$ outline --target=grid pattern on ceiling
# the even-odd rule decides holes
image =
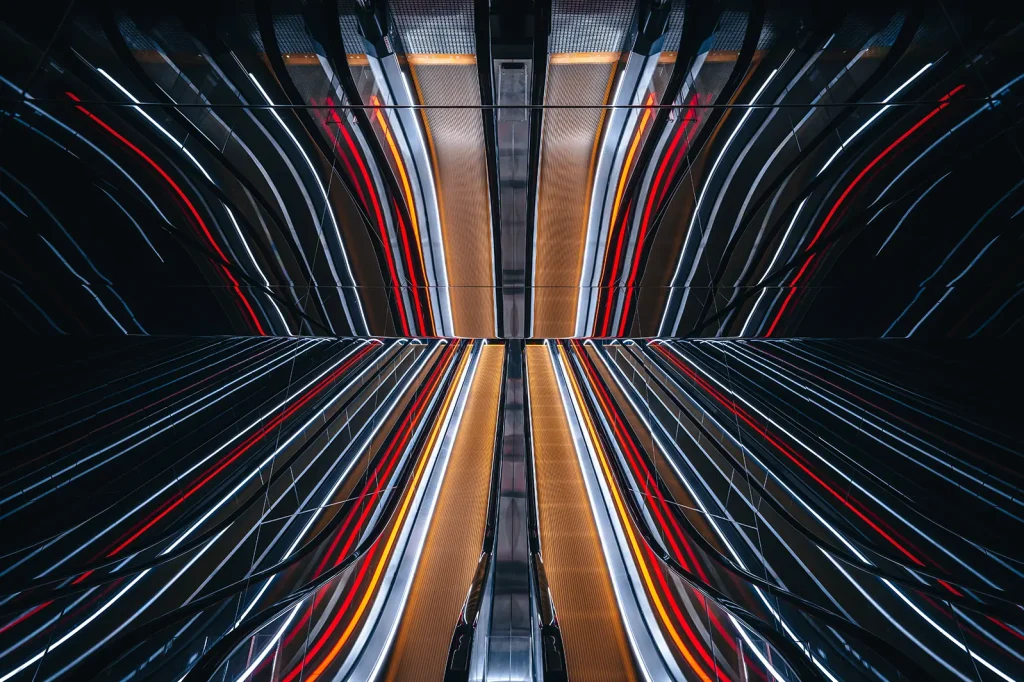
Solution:
[[[365,52],[363,39],[358,27],[358,22],[354,14],[355,10],[355,5],[354,0],[338,0],[338,13],[341,30],[341,35],[344,45],[344,49],[346,53],[355,54],[360,54]]]
[[[293,14],[279,14],[273,16],[273,24],[281,54],[297,53],[302,54],[315,53],[319,51],[306,28],[304,19],[301,15]],[[243,14],[242,18],[249,38],[256,49],[261,52],[265,51],[257,20],[254,14]]]
[[[323,48],[317,46],[310,34],[303,16],[296,13],[289,14],[274,14],[273,21],[281,53],[314,54],[323,52]],[[345,53],[361,54],[365,52],[363,40],[355,14],[355,5],[353,0],[338,0],[338,11],[340,30]],[[262,52],[264,48],[255,15],[246,11],[241,17],[255,50]]]
[[[766,50],[773,47],[780,33],[781,28],[787,23],[790,17],[785,14],[773,12],[769,11],[766,15],[760,34],[757,47],[758,50]]]
[[[298,91],[306,102],[325,103],[327,96],[331,97],[335,103],[345,100],[340,86],[336,78],[334,84],[329,80],[327,73],[320,65],[314,65],[286,63],[289,76]],[[333,135],[328,133],[328,137],[333,137],[337,132],[332,124]],[[322,127],[321,131],[326,132]]]
[[[747,28],[748,13],[726,9],[722,13],[712,38],[711,45],[711,50],[728,51],[737,51],[741,50],[745,33]],[[767,12],[758,39],[757,50],[763,50],[770,49],[775,43],[779,35],[780,28],[786,21],[785,15],[774,12]]]
[[[475,54],[474,11],[472,0],[392,0],[389,5],[406,54]]]
[[[894,15],[887,25],[880,31],[868,42],[867,47],[889,47],[893,45],[897,36],[901,29],[905,20],[905,14],[901,12]]]
[[[915,31],[912,41],[913,45],[918,48],[931,44],[948,41],[947,33],[951,27],[948,19],[942,14],[935,12],[925,17]],[[873,48],[892,47],[907,17],[905,12],[897,12],[892,16],[887,25],[870,38],[866,47]]]
[[[725,10],[721,15],[713,35],[711,49],[725,51],[737,51],[741,49],[747,24],[747,13],[730,10]]]
[[[189,31],[178,17],[168,14],[146,23],[140,26],[133,17],[118,13],[115,17],[116,24],[129,50],[148,50],[171,53],[178,52],[196,52],[198,48],[197,40],[193,32]],[[81,27],[98,38],[102,36],[102,30],[99,25],[92,22],[86,14],[77,19]],[[101,38],[105,42],[106,38]]]
[[[851,14],[845,17],[840,27],[836,32],[835,37],[829,45],[829,50],[859,50],[876,34],[878,23],[873,21],[866,15]]]
[[[665,40],[663,46],[663,51],[678,51],[681,39],[685,16],[685,2],[682,0],[674,0],[671,7],[665,34]]]
[[[118,15],[117,25],[128,47],[133,50],[195,51],[196,45],[192,36],[175,17],[165,17],[143,30],[130,16]],[[321,52],[307,30],[304,19],[300,14],[275,14],[274,25],[281,52],[285,54],[291,53],[308,54]],[[353,2],[349,0],[339,0],[339,16],[345,51],[351,53],[364,53],[363,43],[353,11]],[[250,11],[242,11],[237,14],[254,49],[259,52],[265,51],[256,16]],[[99,37],[103,31],[84,14],[75,21],[90,34]]]
[[[633,20],[634,0],[602,0],[598,2],[591,0],[553,0],[549,53],[606,52],[620,51]]]
[[[117,18],[117,26],[127,45],[132,50],[158,50],[159,48],[156,42],[151,38],[140,30],[133,19],[122,15]],[[97,26],[92,26],[90,22],[86,22],[83,17],[80,21],[84,26],[88,24],[88,29],[91,34],[95,31],[94,35],[101,36],[103,31]]]

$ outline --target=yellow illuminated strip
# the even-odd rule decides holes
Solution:
[[[595,450],[598,454],[606,481],[615,503],[622,525],[626,532],[649,592],[655,604],[656,608],[672,639],[683,655],[687,662],[703,682],[712,682],[699,665],[684,643],[673,625],[656,589],[634,533],[617,488],[614,482],[604,453],[574,375],[571,371],[568,358],[563,347],[558,347],[571,386],[581,410]]]
[[[307,682],[314,682],[334,659],[352,633],[372,597],[396,538],[402,527],[402,523],[417,489],[422,474],[445,419],[441,418],[437,420],[430,435],[412,481],[408,489],[389,537],[363,597],[349,623],[326,657],[307,679]],[[466,371],[469,353],[464,353],[458,370],[460,379],[453,384],[445,398],[439,415],[446,414]]]
[[[644,112],[623,165],[613,205],[613,210],[611,216],[610,229],[614,229],[614,225],[617,217],[626,180],[629,174],[630,167],[638,145],[652,112],[650,106],[654,104],[655,98],[654,94],[650,93],[645,104]],[[609,239],[606,249],[606,257],[611,240]]]
[[[590,197],[594,191],[595,173],[595,168],[602,131],[607,115],[608,110],[602,107],[599,118],[597,129],[591,149],[590,159],[587,174],[588,185],[585,197]],[[602,102],[608,103],[617,70],[611,67],[609,74]],[[582,234],[587,234],[589,223],[591,201],[586,201],[584,208],[582,222]],[[579,256],[577,268],[577,272],[582,272],[585,249],[578,249]],[[577,291],[577,308],[579,303],[579,299],[583,294],[582,288]]]
[[[404,55],[404,59],[408,64],[417,66],[424,65],[474,65],[478,62],[475,54],[446,54],[421,53]]]
[[[550,64],[609,64],[618,62],[621,58],[621,52],[575,52],[573,53],[559,53],[551,54],[549,58]]]
[[[424,276],[426,276],[425,267],[425,260],[419,235],[418,220],[410,184],[403,161],[380,106],[381,102],[375,94],[371,99],[371,103],[374,107],[374,113],[384,133],[387,142],[395,160],[401,178],[414,233],[416,246],[421,262],[424,267]],[[428,294],[427,299],[428,310],[430,310],[430,297]]]

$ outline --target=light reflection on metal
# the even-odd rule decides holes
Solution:
[[[533,257],[534,244],[527,244],[528,165],[530,154],[530,118],[525,107],[530,97],[533,67],[532,60],[526,59],[509,60],[499,59],[494,62],[496,77],[496,103],[501,106],[496,115],[497,170],[500,208],[501,270],[502,292],[501,311],[505,336],[512,339],[527,337],[529,331],[525,327],[526,317],[527,259]],[[522,104],[524,108],[510,108]]]
[[[348,282],[355,283],[352,273],[346,249],[330,198],[318,172],[298,140],[275,109],[271,108],[270,113],[292,142],[293,146],[303,159],[325,203],[325,212],[331,221]],[[347,321],[354,334],[368,335],[369,331],[362,305],[358,293],[351,285],[347,286],[342,285],[335,267],[333,257],[328,256],[327,260],[339,291]],[[251,72],[245,72],[267,103],[273,105],[273,102],[263,87]],[[316,227],[325,251],[329,255],[331,251],[323,237],[322,224],[318,221]],[[359,325],[351,311],[352,306],[356,308]]]
[[[637,143],[642,134],[638,121],[649,118],[651,111],[648,107],[655,104],[652,92],[645,97],[661,53],[659,49],[650,54],[630,53],[625,66],[618,78],[610,105],[634,105],[646,104],[645,108],[614,108],[609,111],[602,133],[603,138],[598,152],[587,216],[586,235],[577,303],[575,326],[575,336],[584,336],[593,333],[603,261],[608,253],[608,235],[618,217],[624,182],[630,171],[628,157],[632,157]]]

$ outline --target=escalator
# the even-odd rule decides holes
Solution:
[[[487,679],[514,670],[543,670],[553,679],[633,681],[637,676],[583,475],[550,356],[545,346],[525,346],[525,369],[520,349],[484,345],[423,549],[383,677],[388,680],[449,679]],[[507,635],[520,602],[529,614],[528,645],[520,652],[517,638]],[[521,592],[504,593],[510,586],[507,571],[521,572]],[[494,656],[505,645],[513,659],[507,671]],[[504,544],[512,531],[528,532],[515,543],[522,557]],[[533,664],[515,658],[528,650],[538,657]],[[526,456],[516,454],[512,441],[525,447]],[[510,601],[513,611],[505,614],[501,600]],[[510,513],[521,505],[520,517]],[[522,487],[509,485],[519,479]]]
[[[497,345],[483,346],[479,364],[457,435],[424,548],[384,678],[391,680],[439,679],[443,678],[452,625],[457,619],[466,595],[466,586],[473,581],[485,530],[495,434],[499,412],[504,347]]]
[[[576,452],[564,411],[549,353],[544,346],[532,345],[526,348],[536,492],[543,562],[563,641],[567,666],[571,680],[635,680],[632,656],[622,624]]]

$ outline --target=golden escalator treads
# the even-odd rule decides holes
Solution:
[[[635,676],[631,655],[615,599],[582,475],[547,349],[542,346],[527,346],[527,356],[533,443],[542,555],[565,648],[569,677],[573,682],[634,680]]]
[[[451,636],[476,568],[483,540],[501,381],[504,346],[490,345],[484,347],[453,448],[426,541],[388,666],[386,680],[442,680]]]

